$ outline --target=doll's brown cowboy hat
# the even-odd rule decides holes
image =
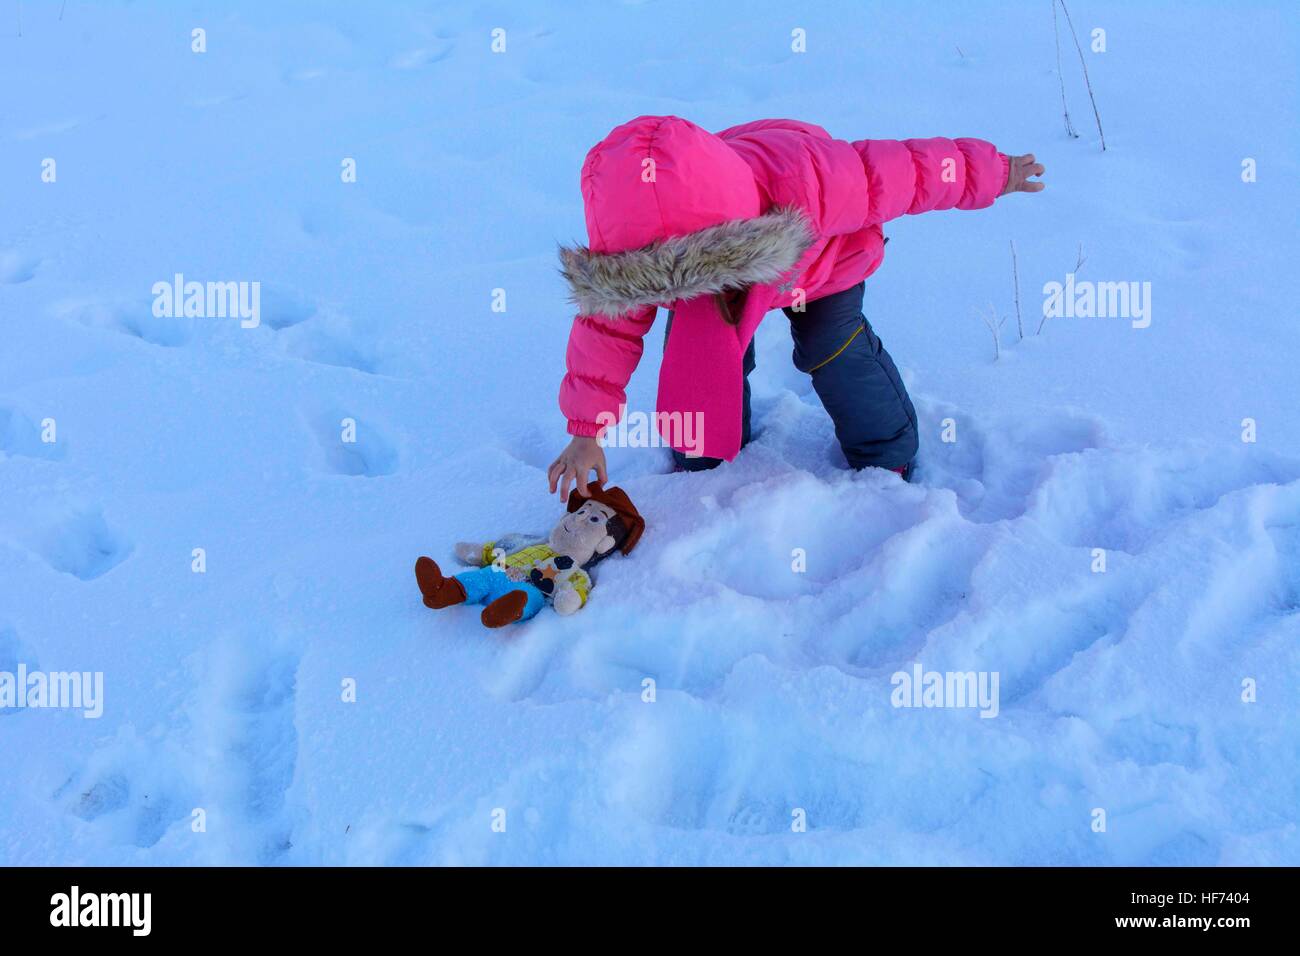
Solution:
[[[621,552],[626,555],[632,550],[644,531],[645,521],[625,492],[619,487],[603,489],[599,481],[588,482],[589,495],[584,496],[575,489],[569,493],[567,508],[569,513],[574,512],[588,500],[592,500],[607,506],[621,518],[628,532],[621,546]]]

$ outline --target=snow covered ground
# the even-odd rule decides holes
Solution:
[[[0,1],[0,670],[103,672],[103,711],[0,708],[0,863],[729,863],[1300,864],[1300,417],[1297,413],[1297,9],[1294,3],[1072,3],[1107,139],[1102,153],[1072,43],[1063,35],[1064,80],[1079,140],[1064,133],[1049,3],[746,3],[175,3]],[[649,517],[637,552],[603,565],[592,604],[574,619],[545,614],[505,634],[484,632],[475,610],[427,611],[410,576],[417,554],[449,559],[452,542],[552,524],[543,470],[567,440],[555,401],[570,314],[555,266],[555,243],[584,238],[577,174],[585,150],[615,124],[642,113],[677,113],[713,130],[759,117],[798,117],[846,138],[977,135],[1046,163],[1048,190],[977,213],[937,213],[893,223],[886,265],[868,284],[867,313],[907,376],[925,428],[916,484],[846,470],[777,312],[759,329],[755,443],[732,465],[707,474],[671,474],[663,450],[612,449],[611,473]],[[1035,337],[1045,282],[1064,282],[1082,247],[1081,280],[1151,282],[1151,326],[1120,318],[1055,318]],[[154,317],[152,285],[174,277],[262,283],[261,320]],[[891,676],[923,668],[999,674],[999,712],[893,707]],[[658,352],[652,345],[629,393],[632,408],[653,408]],[[1028,338],[1016,341],[1008,241],[1015,240]],[[1007,319],[1000,361],[977,311],[992,303]],[[357,443],[340,443],[342,419],[356,421]],[[1105,29],[1106,52],[1088,51],[1093,28]]]

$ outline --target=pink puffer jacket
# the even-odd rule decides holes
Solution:
[[[644,338],[660,305],[674,309],[673,327],[661,366],[658,402],[659,415],[698,414],[703,425],[703,454],[730,460],[740,448],[743,354],[765,313],[847,289],[875,271],[884,256],[881,224],[902,215],[949,208],[976,209],[990,206],[1008,181],[1008,159],[989,143],[977,139],[839,140],[813,124],[777,119],[751,122],[712,134],[681,118],[644,116],[616,128],[588,153],[580,176],[590,246],[561,249],[562,266],[579,310],[569,340],[559,403],[572,435],[597,436],[621,415],[626,386],[642,355]],[[740,322],[730,326],[717,312],[713,292],[748,289]]]

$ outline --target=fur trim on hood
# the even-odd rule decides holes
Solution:
[[[661,305],[702,295],[774,282],[790,270],[815,240],[814,232],[804,213],[795,207],[780,207],[758,217],[730,221],[684,235],[660,240],[642,248],[611,254],[595,253],[585,246],[560,247],[561,272],[570,285],[572,300],[583,315],[622,315],[650,305]]]

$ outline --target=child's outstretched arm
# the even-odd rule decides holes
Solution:
[[[991,143],[971,138],[931,138],[903,140],[861,140],[851,144],[861,157],[868,181],[869,212],[866,225],[883,223],[903,215],[954,208],[966,210],[984,208],[992,204],[997,197],[1013,191],[1036,192],[1043,188],[1043,183],[1027,181],[1029,177],[1043,174],[1044,169],[1031,155],[1011,157],[1000,152]]]
[[[559,488],[561,499],[566,499],[569,487],[576,483],[581,494],[588,494],[587,482],[592,470],[602,482],[607,481],[605,455],[597,440],[604,428],[618,421],[626,403],[625,389],[643,353],[643,338],[654,322],[656,309],[650,306],[622,316],[580,315],[573,321],[566,354],[566,373],[561,384],[559,396],[560,408],[567,420],[571,443],[547,471],[552,494]]]

